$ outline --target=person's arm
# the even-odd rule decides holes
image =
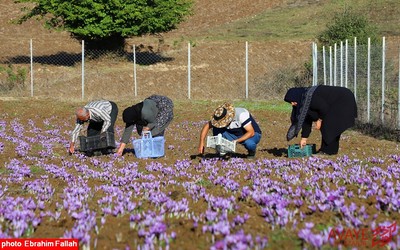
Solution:
[[[71,133],[71,140],[69,149],[69,153],[73,154],[75,151],[75,143],[83,126],[83,123],[77,120],[74,130]]]
[[[301,132],[301,139],[299,145],[300,143],[301,148],[303,148],[307,143],[307,138],[310,136],[312,127],[312,119],[308,116],[307,116],[303,123],[303,124]]]
[[[117,151],[117,155],[121,156],[122,155],[127,143],[128,143],[132,133],[134,126],[134,124],[127,124],[125,128],[122,136],[120,145]]]
[[[239,143],[243,142],[252,137],[256,134],[255,133],[254,127],[253,127],[251,122],[250,122],[244,126],[245,132],[246,130],[245,134],[236,140],[234,140],[238,143]]]
[[[242,128],[246,131],[241,137],[236,140],[235,141],[239,143],[243,142],[252,137],[256,134],[255,133],[254,127],[253,127],[250,113],[247,111],[248,112],[243,112],[240,114],[239,121],[241,124]]]
[[[198,148],[198,152],[201,154],[205,153],[204,152],[204,145],[205,139],[208,133],[212,126],[209,120],[203,127],[201,131],[200,136]]]
[[[106,114],[106,116],[100,118],[104,119],[102,120],[104,121],[103,124],[101,132],[102,133],[106,132],[109,127],[110,127],[111,123],[111,118],[110,114]]]
[[[308,116],[307,116],[304,121],[302,126],[301,133],[301,137],[303,138],[307,138],[309,137],[311,133],[312,123],[313,122],[311,118]]]

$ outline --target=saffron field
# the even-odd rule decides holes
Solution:
[[[70,133],[74,125],[74,108],[83,103],[51,102],[43,100],[2,100],[0,107],[0,238],[74,238],[79,240],[80,249],[354,249],[400,249],[400,153],[397,143],[370,137],[351,129],[342,135],[340,153],[335,156],[315,156],[304,158],[287,158],[285,137],[291,110],[283,104],[241,102],[233,103],[246,107],[253,113],[264,134],[257,150],[256,159],[244,159],[245,150],[239,144],[236,155],[221,160],[209,148],[204,156],[197,155],[197,144],[201,128],[219,102],[176,102],[175,107],[175,118],[166,132],[165,157],[158,159],[137,159],[130,151],[121,157],[111,155],[88,158],[81,154],[67,155]],[[117,145],[124,126],[121,117],[122,110],[131,103],[118,103],[120,112],[116,126]],[[309,141],[319,145],[320,135],[314,130]]]

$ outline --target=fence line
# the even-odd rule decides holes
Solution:
[[[33,74],[34,70],[33,72],[33,43],[31,38],[30,40],[30,71],[31,75],[30,79],[31,85],[31,96],[32,98],[34,93],[33,90],[33,82],[34,84],[33,79],[34,79]]]
[[[259,99],[282,98],[287,89],[294,86],[304,86],[308,84],[324,84],[345,86],[353,90],[359,107],[359,121],[400,128],[400,65],[395,69],[395,65],[400,63],[400,53],[386,53],[391,47],[384,37],[381,45],[358,45],[356,37],[352,43],[347,41],[327,47],[317,48],[316,44],[312,44],[312,53],[303,53],[309,49],[309,43],[297,44],[288,50],[281,52],[281,48],[267,42],[228,42],[221,44],[199,43],[186,43],[157,53],[153,48],[139,44],[133,45],[130,49],[112,53],[105,51],[87,50],[84,41],[79,46],[64,48],[62,42],[56,43],[60,48],[48,46],[49,40],[43,44],[32,39],[27,43],[22,40],[13,41],[14,50],[9,49],[0,54],[0,91],[3,91],[6,74],[3,69],[8,65],[15,65],[30,72],[25,76],[30,79],[30,87],[24,88],[24,76],[21,89],[30,90],[29,94],[21,91],[22,95],[32,96],[51,96],[69,99],[75,97],[84,100],[99,98],[143,98],[154,93],[164,94],[177,99]],[[304,62],[309,62],[312,56],[312,73],[308,77],[305,71]],[[99,90],[99,85],[107,87]]]
[[[191,94],[190,96],[191,90],[191,56],[190,43],[188,43],[188,67],[187,65],[188,71],[187,69],[188,73],[188,99],[191,99]]]
[[[278,46],[271,46],[266,42],[228,42],[223,44],[195,43],[179,44],[172,48],[157,52],[152,48],[137,44],[116,52],[89,50],[83,40],[79,46],[74,45],[63,48],[62,42],[55,42],[53,48],[50,40],[40,41],[31,38],[26,49],[24,40],[13,41],[12,49],[4,50],[0,55],[0,95],[7,95],[26,96],[25,90],[30,90],[29,96],[50,96],[71,99],[113,98],[115,95],[119,98],[142,98],[155,92],[172,96],[179,99],[208,99],[213,95],[212,99],[250,99],[282,98],[273,91],[278,88],[280,92],[293,84],[298,72],[304,71],[304,62],[309,60],[310,56],[307,52],[305,42],[297,43],[290,49],[290,53],[283,53]],[[7,80],[5,74],[1,74],[2,68],[8,68],[7,64],[18,68],[25,68],[30,74],[26,76],[26,80],[31,81],[29,86],[14,89],[20,92],[11,92],[2,86]],[[99,84],[107,81],[115,87],[104,90],[98,89]],[[123,93],[115,89],[124,89]],[[10,42],[2,41],[3,45]]]
[[[371,46],[371,39],[369,38],[366,46],[357,44],[357,38],[354,38],[352,51],[347,39],[344,43],[340,41],[339,50],[336,43],[333,46],[333,54],[332,51],[332,46],[329,46],[329,54],[327,57],[325,45],[319,52],[316,44],[313,45],[313,73],[315,80],[315,84],[328,84],[332,86],[338,86],[347,87],[352,89],[356,98],[359,108],[359,118],[362,122],[389,127],[396,129],[400,129],[400,53],[398,57],[398,62],[399,66],[397,70],[393,67],[397,62],[392,58],[388,59],[386,55],[387,47],[386,38],[382,37],[382,46],[375,45]],[[353,69],[353,79],[350,79],[349,74]],[[337,62],[338,49],[340,54]],[[396,70],[398,80],[396,85]],[[397,108],[392,104],[397,103]],[[340,84],[338,84],[338,79],[340,79]],[[397,97],[393,94],[397,92]],[[327,77],[329,74],[329,82]]]
[[[82,57],[81,61],[82,59],[81,72],[82,70],[81,84],[82,96],[82,100],[84,100],[84,95],[85,97],[84,93],[85,85],[85,62],[84,64],[85,60],[85,45],[83,40],[82,43]]]
[[[398,66],[398,87],[399,85],[398,92],[398,109],[400,113],[400,46],[399,48],[399,54],[398,59],[399,57]],[[400,127],[400,115],[398,115],[398,119],[397,128],[398,130]]]

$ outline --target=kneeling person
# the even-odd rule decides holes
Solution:
[[[248,153],[247,158],[254,158],[256,153],[256,148],[261,138],[261,129],[248,110],[240,107],[235,107],[229,103],[224,103],[215,110],[210,120],[203,127],[201,131],[198,150],[200,154],[204,153],[204,142],[208,132],[212,127],[212,132],[214,136],[222,133],[222,137],[230,141],[236,142],[243,145],[247,149]],[[220,155],[224,155],[225,153],[217,148],[217,150]]]

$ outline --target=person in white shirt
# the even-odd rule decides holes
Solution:
[[[113,133],[114,133],[114,128],[115,122],[117,118],[118,112],[118,107],[114,102],[106,100],[99,100],[90,102],[83,107],[77,108],[75,113],[76,115],[76,124],[74,129],[71,134],[71,141],[69,149],[69,153],[75,153],[75,144],[78,138],[79,134],[83,127],[84,123],[88,122],[89,124],[87,130],[87,137],[91,136],[98,135],[107,131]]]
[[[262,132],[258,124],[247,109],[239,107],[235,107],[229,103],[224,103],[215,110],[211,118],[203,127],[201,131],[198,151],[200,154],[204,154],[204,142],[209,130],[212,129],[213,135],[222,134],[222,137],[230,141],[233,141],[242,145],[248,150],[247,158],[253,158],[255,157],[257,145],[260,141]],[[217,148],[217,152],[222,156],[226,153]]]

